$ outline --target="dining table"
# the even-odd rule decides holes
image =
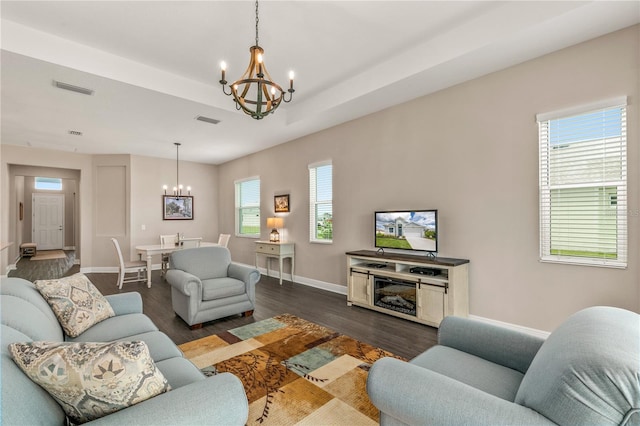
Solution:
[[[146,259],[147,269],[147,286],[151,288],[152,256],[168,253],[187,248],[179,242],[180,243],[168,244],[160,244],[140,245],[135,247],[137,253]],[[201,240],[199,247],[206,247],[217,246],[220,244],[212,242],[202,242]],[[186,238],[183,241],[191,240]]]

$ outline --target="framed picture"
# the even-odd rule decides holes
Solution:
[[[290,211],[289,204],[289,194],[285,194],[287,195],[278,195],[274,196],[274,204],[275,212],[278,213],[284,212],[288,212]]]
[[[193,220],[193,196],[185,196],[163,195],[163,220]]]

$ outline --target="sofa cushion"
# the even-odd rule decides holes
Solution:
[[[572,424],[595,425],[613,424],[618,425],[640,424],[640,316],[630,311],[608,307],[592,307],[574,314],[555,330],[541,347],[526,374],[514,402],[535,410],[556,423],[563,424],[569,418]]]
[[[233,278],[215,278],[215,279],[202,280],[203,292],[202,299],[206,301],[209,300],[221,299],[234,296],[241,295],[246,293],[246,287],[244,282]]]
[[[73,423],[83,423],[109,414],[170,390],[168,382],[152,361],[145,342],[77,343],[30,342],[9,344],[9,350],[18,366],[35,382],[39,384],[57,400]]]
[[[95,324],[105,319],[115,316],[115,313],[106,299],[84,274],[79,273],[71,276],[52,280],[41,280],[35,281],[34,285],[50,305],[65,333],[72,337],[76,337]]]
[[[508,401],[513,402],[524,375],[518,371],[514,370],[462,351],[445,346],[438,345],[431,348],[409,362],[441,374]]]

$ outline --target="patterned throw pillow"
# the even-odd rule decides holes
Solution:
[[[9,350],[14,360],[30,379],[46,390],[60,405],[73,423],[82,423],[96,419],[148,399],[171,389],[166,379],[151,359],[146,343],[139,341],[132,342],[90,343],[33,342],[9,344]]]
[[[111,306],[106,299],[84,274],[79,273],[68,277],[51,280],[39,280],[34,283],[37,289],[50,305],[66,334],[71,337],[76,337],[97,323],[115,315]]]

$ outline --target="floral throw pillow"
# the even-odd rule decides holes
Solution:
[[[9,350],[14,360],[30,379],[46,390],[61,406],[70,420],[77,424],[91,421],[148,399],[171,389],[166,379],[151,359],[147,345],[141,341],[131,342],[89,343],[34,342],[9,344]]]
[[[97,323],[115,315],[111,306],[106,299],[84,274],[79,273],[68,277],[51,280],[36,280],[34,285],[51,307],[59,322],[67,335],[71,337],[76,337]]]

